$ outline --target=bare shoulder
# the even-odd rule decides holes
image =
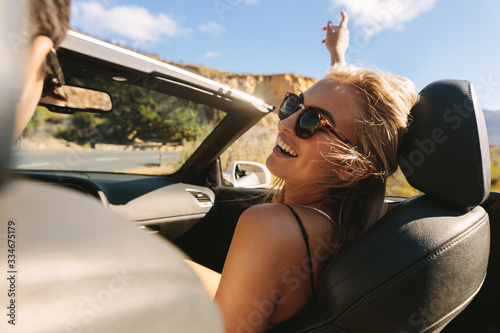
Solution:
[[[291,261],[302,260],[305,253],[304,242],[304,235],[301,228],[303,226],[307,235],[308,243],[313,250],[320,244],[324,244],[331,241],[331,237],[333,230],[332,222],[314,210],[297,206],[290,206],[299,218],[301,223],[299,224],[296,218],[288,206],[276,203],[269,203],[252,206],[243,213],[238,222],[235,233],[235,238],[239,242],[246,242],[254,244],[259,244],[268,251],[268,255],[282,256],[285,250],[287,256]]]
[[[247,218],[263,220],[279,221],[281,219],[289,217],[290,213],[289,209],[286,205],[278,203],[267,203],[255,205],[249,208],[242,214],[242,218],[247,219]]]
[[[219,287],[215,298],[222,310],[227,331],[235,331],[238,326],[238,318],[247,318],[257,310],[256,304],[270,304],[271,311],[266,311],[266,320],[262,321],[262,332],[268,323],[277,323],[289,318],[303,307],[311,296],[310,276],[307,270],[303,270],[304,261],[308,255],[300,227],[290,209],[284,204],[271,203],[256,205],[246,210],[239,219],[225,263]],[[315,211],[297,206],[293,208],[305,222],[313,255],[320,252],[314,250],[320,245],[317,241],[319,234],[323,237],[326,233],[314,225],[322,224],[321,219],[326,219]],[[320,274],[316,274],[322,265],[316,265],[314,276],[317,280]]]
[[[300,232],[295,229],[294,217],[286,206],[281,204],[260,204],[247,209],[241,216],[238,222],[224,266],[219,286],[215,298],[221,308],[227,332],[237,331],[242,318],[250,318],[255,313],[262,313],[261,327],[255,327],[256,331],[264,331],[268,321],[274,322],[277,313],[281,318],[286,318],[297,311],[304,304],[305,300],[295,302],[298,298],[288,294],[289,287],[283,277],[293,267],[302,262],[305,254],[294,245],[300,241]],[[280,301],[285,294],[292,305],[298,308],[291,309]],[[261,312],[260,304],[269,304],[270,311]]]
[[[270,263],[277,273],[281,268],[288,269],[290,265],[294,264],[303,260],[304,250],[296,244],[303,244],[304,240],[299,226],[287,205],[272,203],[270,204],[262,204],[254,206],[246,210],[241,216],[238,222],[231,245],[231,252],[249,251],[252,258],[259,258],[261,266],[265,262]]]
[[[268,232],[278,231],[282,234],[291,237],[290,232],[302,239],[302,234],[296,232],[300,228],[295,217],[290,208],[283,204],[275,203],[254,205],[245,211],[240,218],[239,224],[245,225],[249,224],[251,228],[257,228],[265,230]],[[295,206],[290,206],[300,219],[308,233],[317,234],[327,234],[333,231],[331,221],[312,209]],[[297,227],[292,227],[292,225]]]
[[[302,238],[301,234],[296,232],[295,227],[297,223],[294,216],[286,205],[277,203],[267,203],[253,206],[246,210],[241,216],[238,225],[246,230],[246,232],[257,233],[257,234],[264,233],[274,235],[275,240],[277,238],[284,240],[293,241],[297,238]]]

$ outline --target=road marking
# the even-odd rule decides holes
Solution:
[[[118,157],[107,157],[103,158],[98,158],[95,160],[99,162],[106,161],[111,161],[118,160]]]
[[[50,162],[38,162],[36,163],[30,163],[16,165],[18,166],[16,167],[21,169],[24,168],[31,168],[35,167],[46,166],[50,165]]]

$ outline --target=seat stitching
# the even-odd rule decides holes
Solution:
[[[388,281],[379,286],[376,287],[366,295],[354,303],[351,307],[338,317],[334,319],[329,320],[323,327],[328,327],[340,321],[354,310],[365,301],[372,297],[374,295],[385,289],[398,281],[402,278],[408,275],[433,259],[460,241],[468,236],[474,231],[485,224],[488,220],[488,216],[485,211],[485,213],[482,218],[475,224],[467,230],[463,234],[448,241],[447,243],[436,249],[431,253],[427,255],[423,258],[419,260],[417,264],[412,266],[404,271],[396,275]]]

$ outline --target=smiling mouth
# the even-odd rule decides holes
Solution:
[[[282,153],[291,157],[297,157],[298,155],[292,148],[281,139],[281,137],[278,137],[277,139],[276,146],[279,152],[280,151]]]

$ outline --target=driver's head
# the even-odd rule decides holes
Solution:
[[[33,36],[46,36],[50,38],[54,44],[53,47],[57,48],[66,35],[66,33],[69,27],[70,13],[70,0],[29,0],[30,8],[30,16],[34,25],[32,30]]]
[[[14,140],[19,136],[31,118],[35,110],[41,95],[47,70],[48,56],[52,49],[56,49],[64,38],[69,27],[70,9],[70,0],[29,0],[28,3],[27,37],[30,41],[29,51],[25,68],[25,75],[21,98],[17,106],[13,135]]]

